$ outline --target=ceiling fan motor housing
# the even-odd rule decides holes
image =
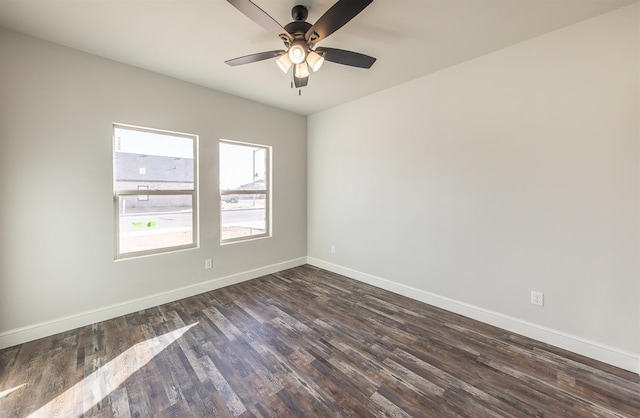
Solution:
[[[302,5],[298,5],[293,7],[291,13],[293,21],[283,27],[288,33],[292,35],[295,40],[304,39],[305,35],[312,26],[309,22],[305,22],[308,16],[308,8]]]
[[[304,38],[304,36],[307,32],[312,26],[311,24],[305,21],[293,21],[285,26],[284,29],[289,33],[296,39],[300,38]]]

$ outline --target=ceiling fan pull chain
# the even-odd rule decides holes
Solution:
[[[299,89],[299,96],[301,96],[301,89]]]

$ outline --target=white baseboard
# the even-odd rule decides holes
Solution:
[[[249,280],[298,266],[306,264],[306,257],[295,259],[243,272],[172,290],[80,313],[0,333],[0,349],[9,347],[70,330],[156,306]]]
[[[312,257],[307,257],[308,264],[393,292],[479,321],[561,348],[565,349],[614,366],[640,374],[640,355],[632,353],[536,324],[448,298],[355,270]]]

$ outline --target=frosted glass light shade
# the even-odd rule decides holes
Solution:
[[[280,69],[285,73],[287,73],[291,67],[292,66],[292,62],[288,54],[284,53],[286,54],[281,55],[276,61],[277,64]]]
[[[324,57],[316,52],[312,51],[308,55],[306,60],[308,64],[314,72],[318,71],[322,65],[324,61]]]
[[[302,43],[295,43],[288,49],[288,55],[291,61],[295,64],[300,64],[304,62],[307,54],[305,45]]]
[[[305,78],[309,76],[309,71],[308,66],[306,62],[304,62],[300,64],[296,64],[294,71],[294,76],[298,78]]]

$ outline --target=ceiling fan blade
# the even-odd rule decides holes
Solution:
[[[307,32],[305,36],[306,40],[314,44],[319,42],[336,31],[352,19],[369,5],[374,0],[339,0],[323,15],[315,23]]]
[[[286,52],[283,50],[273,50],[275,51],[270,51],[253,54],[232,59],[225,61],[225,63],[231,66],[235,66],[247,64],[264,60],[281,56]]]
[[[265,29],[284,40],[292,41],[293,37],[273,18],[250,0],[226,0],[232,5],[246,16]]]
[[[318,47],[315,51],[321,53],[327,61],[354,67],[364,68],[368,69],[373,65],[376,60],[376,58],[363,54],[351,51],[333,48]]]
[[[294,84],[296,88],[300,88],[306,86],[307,86],[309,77],[302,77],[304,78],[296,77],[294,75]]]

